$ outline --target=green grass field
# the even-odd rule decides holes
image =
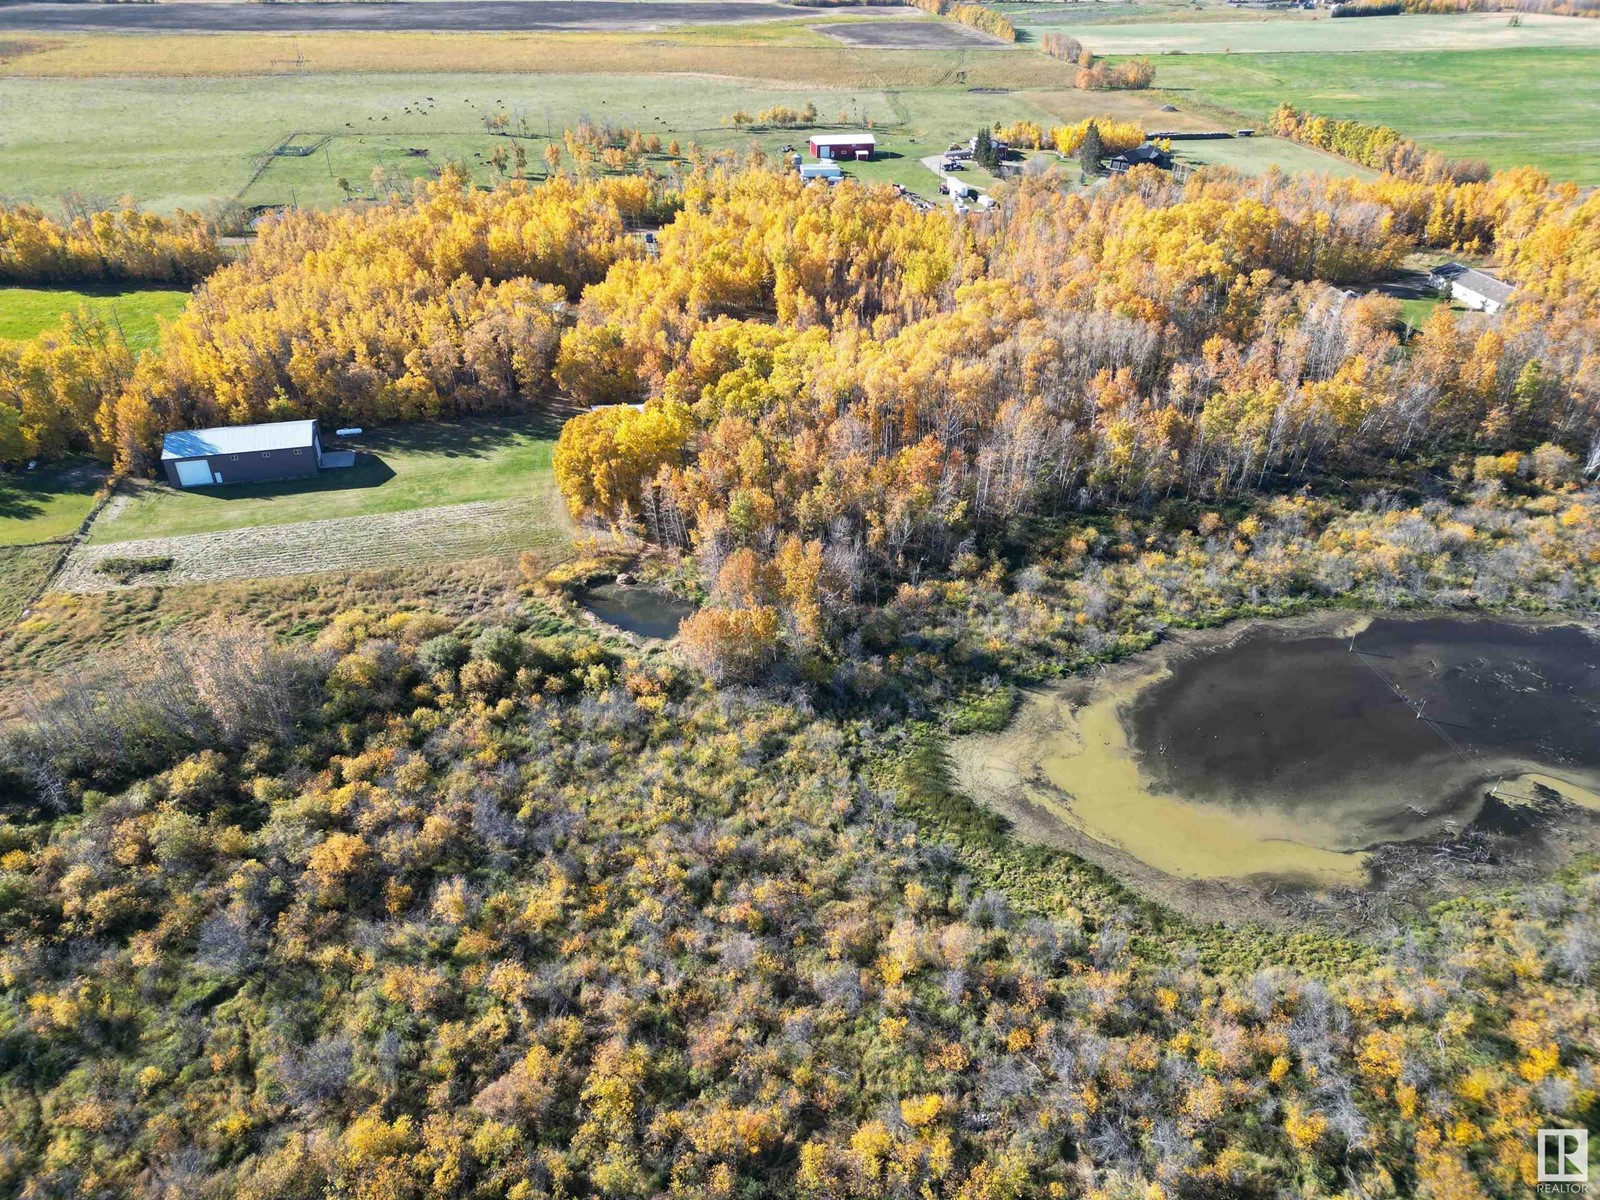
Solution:
[[[0,339],[27,340],[42,332],[59,328],[65,315],[83,308],[120,328],[132,349],[140,350],[152,347],[158,342],[160,320],[175,318],[187,303],[189,292],[157,289],[123,290],[112,288],[40,288],[0,287]]]
[[[1506,50],[1549,47],[1600,51],[1600,23],[1583,19],[1527,14],[1513,27],[1504,13],[1442,14],[1409,14],[1378,18],[1338,19],[1299,13],[1285,16],[1241,16],[1233,20],[1158,20],[1101,24],[1040,14],[1025,18],[1030,41],[1052,31],[1070,34],[1096,53],[1104,55],[1308,53],[1399,51]]]
[[[1180,106],[1197,99],[1229,108],[1260,124],[1283,102],[1321,114],[1388,125],[1452,158],[1482,158],[1499,170],[1530,163],[1558,178],[1593,185],[1600,179],[1600,53],[1554,49],[1496,51],[1341,54],[1166,55],[1156,59],[1157,81]]]
[[[41,467],[31,472],[0,472],[0,547],[48,542],[68,537],[74,533],[91,509],[94,495],[106,478],[104,467],[86,460],[76,460],[61,464]]]
[[[482,116],[504,110],[528,136],[521,138],[533,177],[543,173],[547,129],[559,140],[563,129],[585,119],[632,127],[709,148],[744,149],[754,142],[773,154],[784,144],[802,144],[808,130],[736,129],[723,121],[735,111],[815,103],[824,128],[837,128],[842,113],[856,126],[869,120],[880,138],[911,163],[988,123],[1049,118],[1023,94],[978,94],[959,87],[898,90],[763,87],[736,80],[612,75],[522,76],[340,75],[260,78],[248,81],[205,79],[0,79],[0,110],[23,108],[77,116],[34,120],[0,144],[0,171],[13,193],[45,200],[75,186],[95,194],[131,193],[152,208],[198,207],[211,199],[239,193],[246,204],[332,205],[341,199],[340,178],[364,192],[376,165],[405,176],[419,176],[449,160],[466,162],[482,182],[490,179],[489,156],[510,139],[486,133]],[[296,144],[326,143],[307,157],[277,156],[252,183],[254,155],[297,133]],[[650,163],[659,172],[670,168],[663,157]]]
[[[19,547],[0,547],[0,634],[10,628],[20,617],[25,606],[43,585],[61,552],[61,547],[56,545]]]
[[[373,456],[352,469],[327,472],[311,480],[179,490],[160,484],[141,484],[131,495],[115,497],[92,527],[89,542],[96,544],[273,526],[330,518],[369,516],[475,502],[546,497],[554,493],[551,454],[560,423],[547,417],[397,426],[370,431],[356,442]]]
[[[1251,138],[1207,141],[1174,141],[1174,154],[1180,159],[1196,164],[1228,167],[1246,174],[1260,175],[1273,168],[1289,174],[1306,172],[1328,174],[1342,177],[1375,178],[1378,173],[1328,153],[1280,138],[1256,136]]]

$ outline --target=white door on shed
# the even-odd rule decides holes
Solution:
[[[177,475],[180,486],[186,487],[211,484],[213,480],[209,460],[205,459],[177,460],[176,467]]]

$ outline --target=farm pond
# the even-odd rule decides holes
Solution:
[[[1128,859],[1177,880],[1270,880],[1324,887],[1364,887],[1372,852],[1384,846],[1454,838],[1471,829],[1513,838],[1561,819],[1589,823],[1600,816],[1600,640],[1583,627],[1482,619],[1324,616],[1313,620],[1250,623],[1178,638],[1092,678],[1031,693],[1003,733],[962,738],[952,746],[958,781],[968,794],[1015,821],[1023,835],[1108,850],[1107,866]]]
[[[609,583],[589,588],[579,599],[580,604],[602,622],[641,637],[666,640],[675,636],[682,621],[694,611],[694,606],[662,589],[640,584]]]

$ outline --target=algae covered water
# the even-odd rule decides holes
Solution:
[[[1308,622],[1256,623],[1179,639],[1091,680],[1079,680],[1032,694],[1004,733],[960,739],[952,749],[959,780],[969,793],[1044,838],[1065,830],[1177,879],[1270,878],[1343,887],[1367,883],[1369,852],[1382,845],[1456,836],[1477,822],[1490,792],[1510,803],[1547,800],[1552,792],[1576,806],[1600,809],[1600,642],[1586,628],[1460,618],[1321,618]]]

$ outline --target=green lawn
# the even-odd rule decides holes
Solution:
[[[326,472],[312,480],[178,490],[159,483],[139,484],[129,496],[114,498],[91,529],[90,542],[97,544],[287,524],[325,518],[373,515],[472,502],[548,496],[554,491],[551,455],[560,422],[546,417],[404,425],[369,431],[355,442],[371,454],[353,469]]]
[[[1105,23],[1085,22],[1072,13],[1066,19],[1040,14],[1027,19],[1025,27],[1032,41],[1051,31],[1067,33],[1101,55],[1308,53],[1406,51],[1509,50],[1542,47],[1600,50],[1600,26],[1592,20],[1524,13],[1518,26],[1511,26],[1505,13],[1445,14],[1408,14],[1377,18],[1333,19],[1324,14],[1241,15],[1232,20],[1161,20]]]
[[[1256,136],[1251,138],[1197,141],[1174,141],[1173,146],[1176,157],[1198,165],[1225,166],[1246,174],[1260,175],[1275,167],[1285,173],[1313,172],[1344,177],[1376,178],[1376,172],[1320,150],[1275,137]]]
[[[1194,98],[1230,108],[1259,124],[1282,102],[1320,114],[1388,125],[1449,157],[1485,159],[1498,170],[1530,163],[1558,178],[1592,185],[1600,182],[1600,52],[1551,49],[1495,51],[1441,51],[1334,54],[1167,55],[1156,58],[1157,81],[1181,107]]]
[[[0,546],[12,546],[46,542],[68,537],[75,532],[92,507],[93,496],[105,479],[105,468],[85,460],[78,460],[59,465],[42,467],[32,471],[0,472]]]
[[[124,290],[115,288],[44,288],[0,287],[0,339],[27,340],[44,331],[57,329],[67,314],[85,308],[106,321],[120,327],[130,346],[137,351],[153,347],[158,340],[160,320],[176,318],[187,303],[189,292],[159,289]]]

